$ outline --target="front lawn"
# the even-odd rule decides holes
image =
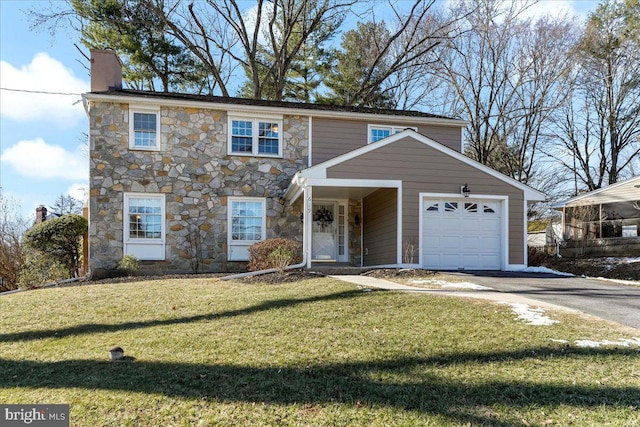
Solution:
[[[279,285],[229,283],[210,278],[188,278],[39,290],[0,297],[0,403],[68,403],[71,407],[71,426],[424,426],[470,425],[515,426],[527,425],[640,426],[640,347],[577,348],[576,340],[616,340],[640,336],[640,331],[557,312],[545,313],[559,322],[549,326],[533,326],[517,319],[509,306],[458,298],[364,290],[326,277]],[[123,361],[109,362],[108,349],[116,345],[124,347],[126,357]]]

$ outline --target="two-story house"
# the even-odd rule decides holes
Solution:
[[[527,202],[543,200],[545,195],[462,155],[462,136],[466,122],[421,112],[372,109],[130,90],[122,89],[121,64],[112,50],[92,50],[91,91],[84,96],[90,124],[90,268],[95,276],[108,274],[126,253],[142,259],[148,272],[233,271],[243,269],[248,258],[248,247],[256,241],[278,236],[302,240],[305,264],[334,262],[358,266],[394,266],[409,265],[441,270],[472,269],[510,270],[526,267],[526,224]]]

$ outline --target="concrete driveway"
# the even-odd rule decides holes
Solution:
[[[493,271],[489,272],[447,272],[446,274],[457,277],[469,282],[493,288],[499,291],[521,296],[577,310],[605,319],[614,321],[630,327],[640,328],[640,287],[623,285],[600,280],[575,277],[565,277],[552,274],[501,272]]]

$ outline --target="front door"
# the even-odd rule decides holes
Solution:
[[[347,255],[346,237],[347,233],[346,226],[346,204],[339,203],[335,201],[319,201],[313,203],[312,208],[312,261],[335,261],[345,262],[348,260]]]

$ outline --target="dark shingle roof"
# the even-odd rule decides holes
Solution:
[[[97,94],[125,96],[166,99],[205,102],[235,105],[260,106],[268,107],[302,109],[309,110],[339,112],[370,114],[411,117],[457,120],[449,117],[412,110],[399,110],[375,108],[321,104],[283,101],[261,100],[242,98],[207,95],[201,95],[178,93],[170,93],[146,91],[127,89],[99,92],[91,92]]]

